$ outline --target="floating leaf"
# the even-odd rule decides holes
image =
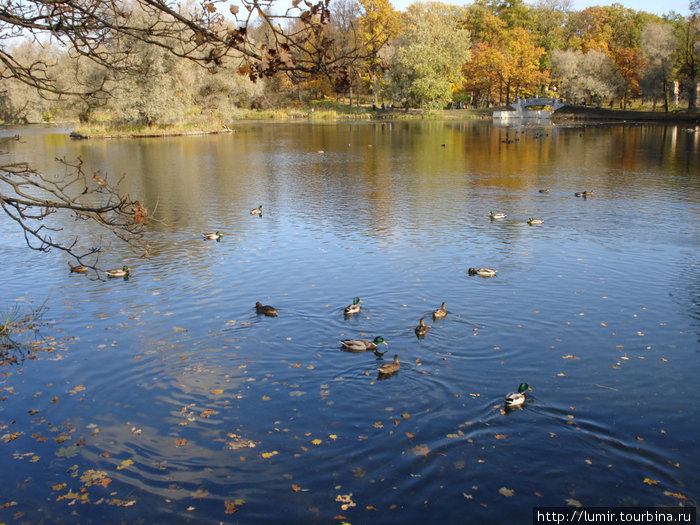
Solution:
[[[231,501],[226,501],[225,499],[224,503],[225,507],[225,514],[232,514],[238,511],[239,510],[235,502]]]
[[[658,485],[659,483],[659,481],[646,477],[648,478],[644,478],[643,482],[646,484],[651,485]]]
[[[212,394],[218,395],[223,394],[224,390],[222,389],[213,389],[212,392]]]
[[[58,448],[60,449],[54,453],[58,457],[69,458],[78,455],[79,451],[78,447],[75,445],[71,446]]]
[[[687,498],[688,497],[681,493],[673,493],[669,491],[664,491],[664,495],[666,495],[674,497],[674,498],[679,499],[686,500]]]
[[[421,444],[409,449],[408,453],[415,455],[420,455],[427,456],[430,452],[430,450],[427,444]]]
[[[494,437],[496,439],[502,440],[507,438],[507,435],[503,434],[495,434]]]
[[[174,441],[176,447],[180,447],[184,446],[187,442],[188,440],[184,438],[175,438]]]
[[[313,441],[312,439],[312,444],[315,445],[320,445],[322,442],[322,440],[318,439],[314,439]]]
[[[578,500],[570,498],[568,498],[564,501],[570,506],[577,507],[582,507],[582,505]]]
[[[505,487],[501,487],[498,492],[502,495],[506,497],[511,497],[513,496],[515,492],[513,489],[509,489]]]
[[[562,359],[580,359],[577,356],[569,354],[569,355],[562,356]]]
[[[292,485],[292,489],[294,492],[298,492],[302,490],[303,489],[299,486],[295,484]]]
[[[263,458],[267,459],[273,457],[273,456],[278,454],[278,452],[277,451],[274,451],[270,452],[265,452],[261,454]]]

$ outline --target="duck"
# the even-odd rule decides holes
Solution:
[[[528,217],[527,224],[530,225],[537,224],[541,224],[544,222],[543,219],[529,218]]]
[[[350,315],[361,312],[360,311],[360,307],[359,303],[362,302],[359,297],[355,297],[353,300],[352,304],[346,307],[345,306],[344,313],[346,315]]]
[[[376,350],[379,344],[384,343],[382,344],[388,345],[382,336],[377,336],[372,341],[365,339],[355,339],[339,340],[344,350],[357,353]]]
[[[386,377],[394,374],[400,369],[401,365],[398,359],[398,354],[395,354],[392,362],[383,364],[378,370],[379,376],[382,377]]]
[[[446,303],[442,301],[441,307],[433,311],[433,318],[434,320],[438,320],[444,318],[447,314],[446,307]]]
[[[69,261],[68,264],[70,268],[70,272],[79,273],[87,273],[88,269],[88,267],[84,265],[77,265],[73,266]]]
[[[489,215],[489,216],[491,220],[498,219],[502,219],[508,216],[506,215],[508,214],[504,213],[491,211]]]
[[[424,318],[421,318],[418,325],[416,326],[414,330],[417,337],[421,338],[425,336],[431,327],[430,325],[426,325],[424,321]]]
[[[257,314],[263,314],[267,316],[273,317],[277,317],[278,315],[277,309],[269,305],[263,305],[258,301],[255,306]]]
[[[253,215],[262,215],[262,205],[259,205],[258,207],[251,210],[250,209],[250,214]]]
[[[498,271],[490,268],[478,268],[480,269],[472,268],[468,268],[468,272],[470,276],[477,275],[484,277],[495,277],[497,272]]]
[[[506,395],[504,399],[506,406],[517,406],[521,405],[525,402],[527,397],[525,392],[528,390],[532,390],[527,383],[520,383],[519,387],[517,392],[512,392]]]
[[[548,189],[541,189],[540,188],[539,193],[545,194],[550,193],[550,190]]]
[[[109,270],[106,271],[107,276],[111,278],[126,277],[130,274],[130,270],[132,270],[127,266],[126,265],[121,268],[117,268]]]
[[[586,198],[586,197],[594,194],[594,192],[592,191],[585,191],[581,192],[576,192],[573,194],[577,197],[581,197]]]
[[[203,235],[204,239],[209,240],[219,240],[222,234],[218,231],[214,233],[204,233]]]

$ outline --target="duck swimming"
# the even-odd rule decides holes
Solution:
[[[219,240],[222,234],[218,231],[214,233],[204,233],[203,235],[204,239],[209,240]]]
[[[468,268],[468,272],[470,276],[477,275],[484,277],[495,277],[497,272],[498,271],[490,268],[482,268],[478,269],[474,268]]]
[[[357,353],[376,350],[378,345],[382,343],[388,345],[382,336],[377,336],[372,341],[365,339],[353,339],[339,340],[344,350]]]
[[[519,387],[517,392],[512,392],[506,395],[504,399],[506,406],[518,406],[523,404],[526,400],[526,390],[532,390],[527,383],[520,383]]]
[[[442,301],[441,307],[433,311],[433,318],[434,320],[438,320],[444,318],[447,314],[446,307],[446,303]]]
[[[380,378],[389,376],[394,374],[400,369],[401,365],[398,360],[398,356],[397,353],[394,357],[392,362],[383,364],[378,370],[379,376]]]
[[[424,321],[424,318],[421,318],[418,325],[416,326],[414,330],[417,337],[421,338],[426,335],[428,331],[431,327],[430,325],[426,325]]]
[[[277,317],[278,315],[277,309],[269,305],[263,305],[259,302],[256,302],[256,312],[259,314],[263,314],[267,316],[273,317]]]
[[[258,207],[251,210],[250,213],[252,215],[262,215],[262,205],[259,205]]]
[[[541,224],[544,222],[543,219],[529,218],[528,217],[527,224],[530,225],[537,224]]]
[[[361,312],[360,311],[360,307],[359,303],[362,302],[359,297],[355,297],[353,300],[352,304],[346,307],[345,306],[344,313],[346,315],[350,315]]]
[[[489,216],[491,220],[498,219],[502,219],[508,216],[507,215],[506,213],[499,213],[492,211],[491,211],[489,215]]]
[[[106,271],[106,275],[111,278],[125,277],[129,275],[130,273],[130,268],[126,265],[121,268],[117,268],[109,270]]]
[[[88,267],[84,265],[77,265],[73,266],[69,261],[68,264],[70,268],[70,272],[79,273],[87,273],[88,269]]]

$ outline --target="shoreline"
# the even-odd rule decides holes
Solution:
[[[365,112],[346,115],[332,111],[324,111],[289,114],[284,118],[259,118],[249,115],[235,119],[214,129],[211,124],[197,128],[197,122],[183,122],[150,127],[146,126],[136,127],[131,123],[120,130],[120,125],[87,125],[82,128],[79,124],[71,131],[70,138],[76,140],[85,140],[93,138],[155,138],[217,134],[236,133],[232,126],[238,123],[257,122],[303,122],[314,123],[355,122],[359,121],[368,122],[392,120],[452,120],[491,119],[496,108],[473,110],[458,109],[427,112],[420,110],[384,110],[367,108]],[[645,123],[688,124],[700,126],[700,113],[683,111],[659,112],[566,106],[551,114],[552,123],[598,124],[603,123]]]

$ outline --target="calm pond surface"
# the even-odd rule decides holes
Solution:
[[[65,130],[21,129],[22,142],[3,146],[18,159],[29,159],[48,173],[63,173],[53,159],[82,157],[87,168],[125,179],[125,188],[153,210],[160,221],[149,224],[150,257],[143,259],[116,246],[101,257],[102,267],[132,266],[132,277],[107,281],[70,273],[64,253],[30,253],[17,226],[0,216],[0,306],[29,310],[46,302],[43,327],[36,338],[49,350],[0,370],[0,470],[5,478],[0,496],[0,523],[464,523],[527,524],[535,506],[697,506],[700,486],[698,362],[700,318],[700,135],[675,126],[500,127],[488,121],[332,124],[242,124],[230,135],[179,138],[71,141]],[[343,352],[339,339],[381,336],[388,342],[387,355]],[[524,381],[533,388],[525,408],[504,412],[502,399]],[[66,219],[64,235],[79,234],[87,247],[98,233]],[[398,374],[378,381],[377,368],[397,354],[402,365]],[[255,301],[277,306],[277,318],[256,315]],[[361,313],[345,319],[343,310],[355,296],[362,298]],[[469,267],[498,269],[495,279],[467,275]],[[422,340],[413,333],[421,316],[433,327]],[[444,301],[449,314],[434,322],[430,313]],[[203,231],[223,233],[220,242],[202,240]],[[491,209],[508,214],[504,220],[488,220]],[[573,195],[582,189],[596,192],[586,200]],[[544,218],[544,224],[527,226],[528,217]],[[263,204],[262,218],[248,213]]]

